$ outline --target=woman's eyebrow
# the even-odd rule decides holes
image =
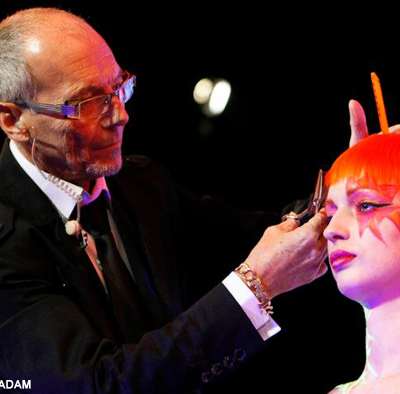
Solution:
[[[362,188],[358,185],[353,185],[355,184],[346,186],[346,195],[349,196],[350,196],[355,193],[361,190]]]
[[[351,201],[360,197],[364,198],[368,198],[380,200],[386,200],[391,199],[391,197],[387,195],[386,195],[378,190],[373,189],[357,188],[347,193],[348,199]]]
[[[346,195],[349,197],[355,194],[382,194],[377,190],[372,188],[366,187],[359,185],[352,183],[354,184],[347,185],[346,188]]]
[[[333,200],[331,199],[326,199],[324,203],[325,208],[327,206],[335,206],[335,204]]]

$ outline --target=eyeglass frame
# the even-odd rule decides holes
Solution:
[[[83,100],[68,100],[63,104],[53,104],[41,103],[25,100],[17,101],[15,104],[32,110],[37,113],[48,115],[53,115],[63,117],[66,119],[81,119],[80,114],[80,106],[84,103],[102,97],[109,97],[110,105],[113,97],[116,96],[124,104],[132,98],[136,85],[136,75],[126,72],[128,76],[112,93],[93,96]],[[121,99],[120,91],[129,83],[131,87],[132,94],[126,99]]]

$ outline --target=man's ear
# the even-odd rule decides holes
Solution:
[[[21,116],[22,112],[20,108],[16,105],[12,103],[0,102],[0,126],[8,137],[9,138],[17,142],[25,142],[30,139],[29,130],[24,124],[23,120]]]

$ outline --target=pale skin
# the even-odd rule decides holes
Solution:
[[[386,256],[386,278],[381,266],[375,268],[368,274],[368,266],[364,263],[363,272],[356,275],[352,284],[351,266],[352,262],[343,271],[339,270],[334,275],[342,292],[363,305],[366,317],[366,339],[367,355],[364,371],[359,380],[332,390],[330,394],[348,393],[355,394],[375,394],[379,393],[396,394],[400,385],[400,354],[397,350],[400,339],[400,292],[397,285],[398,281],[397,268],[400,258],[396,255],[400,236],[398,229],[391,221],[385,219],[381,221],[379,228],[383,237],[384,244],[379,240],[367,229],[360,239],[356,228],[359,224],[354,213],[357,209],[345,196],[343,185],[333,185],[327,197],[333,201],[333,207],[327,202],[327,212],[332,218],[324,233],[328,241],[328,251],[339,248],[363,255],[362,248],[363,241],[366,246],[365,250],[372,249],[379,255],[380,262]],[[352,99],[349,104],[351,133],[350,147],[369,135],[365,114],[361,104]],[[374,207],[368,204],[363,207],[373,214],[381,209],[397,209],[398,200],[392,201],[385,201],[383,196],[380,201],[372,200],[381,198],[373,190],[370,195],[363,195],[371,202],[387,203],[392,204],[385,208]],[[400,125],[390,126],[390,132],[400,132]],[[389,285],[390,277],[394,278],[393,286]],[[384,280],[386,286],[379,285],[379,280]],[[364,279],[365,287],[360,282],[360,277]],[[347,215],[344,221],[341,215]],[[358,261],[354,261],[354,270]],[[377,259],[369,259],[374,263]],[[376,272],[382,272],[379,277]]]
[[[129,118],[123,105],[116,100],[113,117],[92,122],[59,119],[35,113],[11,103],[0,103],[0,125],[10,139],[16,142],[18,147],[28,160],[32,161],[32,140],[36,138],[35,161],[40,168],[57,176],[88,188],[92,180],[99,176],[115,174],[121,167],[121,146],[124,127]],[[35,77],[39,82],[39,89],[35,101],[45,103],[62,103],[81,87],[95,85],[103,89],[106,94],[112,91],[112,86],[119,82],[120,67],[116,61],[112,52],[100,35],[87,25],[66,14],[62,14],[42,20],[35,31],[29,34],[29,44],[24,49],[24,55]],[[321,235],[326,223],[325,213],[320,212],[308,223],[300,227],[296,221],[292,219],[267,229],[246,260],[268,289],[271,298],[310,282],[324,274],[327,270],[323,261],[325,254],[325,243]]]
[[[364,371],[359,380],[340,389],[335,389],[330,393],[357,393],[361,394],[378,393],[397,393],[400,382],[400,354],[397,350],[400,339],[400,289],[398,285],[400,276],[400,233],[395,223],[387,218],[391,213],[400,211],[400,192],[390,197],[374,189],[362,188],[346,191],[346,179],[330,187],[326,204],[327,214],[331,219],[323,234],[328,241],[328,249],[333,275],[341,292],[346,296],[363,305],[366,317],[366,362]],[[381,218],[378,227],[381,236],[377,237],[365,224],[377,217]],[[349,259],[333,257],[339,252],[355,255]]]

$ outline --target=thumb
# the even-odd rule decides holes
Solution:
[[[326,213],[324,209],[322,209],[314,215],[307,223],[305,223],[303,227],[309,227],[313,229],[316,233],[320,234],[324,230],[328,223],[328,221]]]
[[[278,225],[279,229],[285,232],[287,232],[291,231],[295,229],[299,226],[299,221],[293,218],[288,217],[287,219]],[[292,215],[297,215],[293,212],[290,212],[289,215],[294,214]]]
[[[326,264],[325,264],[323,260],[317,270],[315,279],[319,278],[324,275],[324,274],[328,272],[328,268]]]
[[[395,124],[397,125],[394,125],[390,127],[389,128],[390,133],[396,133],[396,134],[400,133],[400,124]]]
[[[365,113],[363,108],[359,102],[355,100],[350,100],[349,103],[350,125],[351,131],[351,136],[349,145],[350,147],[354,145],[364,138],[368,136],[368,130]]]

